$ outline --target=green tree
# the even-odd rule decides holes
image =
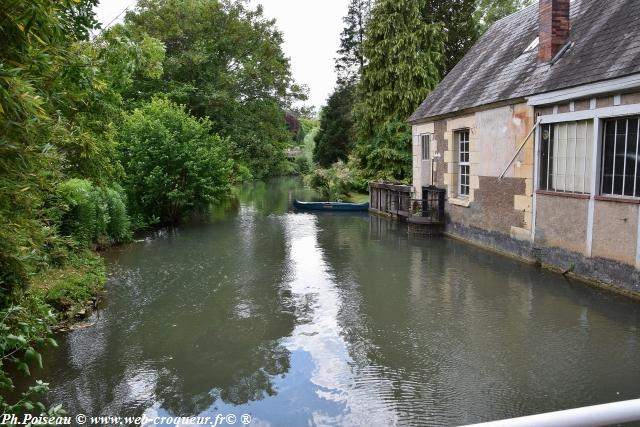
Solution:
[[[364,50],[367,62],[357,89],[357,100],[353,109],[357,141],[356,157],[366,176],[374,178],[391,177],[398,180],[406,179],[410,173],[405,159],[410,159],[410,136],[394,123],[404,122],[440,80],[440,71],[446,61],[444,45],[446,36],[440,23],[426,22],[422,14],[424,3],[419,0],[379,0],[374,7],[367,29]],[[401,145],[397,138],[407,138]],[[387,163],[379,159],[388,159]]]
[[[424,2],[423,10],[423,21],[433,23],[440,23],[446,36],[446,42],[444,45],[444,60],[440,68],[440,74],[443,78],[462,58],[473,45],[476,41],[479,35],[479,30],[475,16],[478,0],[429,0]]]
[[[480,34],[484,33],[491,25],[500,19],[514,13],[523,8],[532,4],[534,0],[477,0],[477,5],[475,15],[475,20],[479,28]]]
[[[115,130],[122,117],[124,105],[122,93],[128,90],[136,79],[140,77],[157,80],[162,74],[162,62],[164,58],[164,47],[160,41],[145,35],[139,40],[134,40],[131,34],[122,26],[118,25],[104,32],[93,41],[84,41],[70,45],[67,51],[65,63],[60,65],[60,78],[50,89],[55,93],[66,93],[68,96],[55,98],[55,109],[58,121],[65,122],[68,130],[65,136],[57,139],[56,146],[64,157],[63,172],[67,175],[79,178],[86,178],[100,185],[107,186],[122,178],[122,169],[117,160],[117,142],[115,138]]]
[[[6,306],[11,302],[16,292],[26,289],[31,273],[49,261],[49,250],[56,245],[57,237],[55,227],[56,211],[46,209],[46,203],[51,197],[56,184],[61,178],[60,169],[61,159],[52,143],[67,135],[64,123],[54,119],[53,100],[62,96],[50,90],[60,79],[60,65],[66,61],[66,50],[76,39],[68,29],[74,25],[67,12],[77,2],[69,1],[40,0],[36,2],[26,1],[0,0],[0,90],[0,306]]]
[[[212,202],[223,198],[229,192],[229,176],[233,162],[229,158],[229,149],[227,140],[211,133],[211,122],[207,119],[198,119],[189,115],[183,107],[162,99],[155,99],[128,114],[120,128],[119,138],[122,142],[121,149],[122,162],[126,173],[124,183],[134,215],[141,215],[144,222],[157,218],[163,222],[176,222],[184,215],[196,210],[205,208]]]
[[[440,79],[440,69],[444,60],[444,35],[441,24],[425,22],[422,17],[421,0],[379,0],[374,7],[367,29],[364,47],[364,54],[367,62],[363,70],[363,74],[358,86],[357,97],[354,113],[359,139],[366,139],[373,135],[376,127],[390,119],[405,120],[433,89]]]
[[[349,4],[347,15],[343,18],[344,27],[340,37],[340,47],[337,52],[338,56],[335,67],[338,77],[338,85],[344,86],[348,86],[356,83],[361,74],[365,64],[365,59],[363,51],[363,46],[366,27],[371,12],[372,0],[351,0]]]
[[[364,179],[369,180],[381,180],[393,182],[407,182],[411,177],[412,162],[411,151],[411,127],[403,120],[389,120],[376,128],[375,134],[356,147],[355,154]]]
[[[293,82],[288,61],[282,50],[283,37],[275,27],[275,22],[264,18],[261,8],[250,10],[240,0],[139,0],[135,13],[127,13],[126,22],[135,31],[148,34],[163,41],[166,47],[166,59],[164,63],[164,78],[162,82],[141,81],[130,93],[131,98],[147,99],[158,93],[163,93],[176,102],[187,105],[193,115],[210,118],[214,132],[230,138],[233,157],[249,167],[254,176],[258,178],[278,173],[285,160],[285,150],[292,138],[285,125],[285,111],[290,108],[293,101],[304,98],[304,89]]]
[[[321,112],[320,130],[315,137],[315,144],[313,152],[313,161],[326,168],[339,160],[346,161],[351,150],[353,137],[351,135],[353,123],[352,118],[352,110],[354,94],[355,89],[353,85],[341,85],[336,88],[329,98],[327,105]]]

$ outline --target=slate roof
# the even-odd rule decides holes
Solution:
[[[570,40],[575,43],[554,65],[537,63],[537,48],[525,53],[525,49],[536,39],[538,31],[538,7],[537,3],[498,21],[487,31],[409,118],[409,123],[498,102],[519,99],[532,95],[624,76],[640,72],[640,0],[572,0],[571,5],[571,29]]]

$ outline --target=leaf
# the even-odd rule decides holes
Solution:
[[[40,353],[36,351],[32,348],[29,348],[25,353],[25,359],[29,362],[35,362],[41,370],[43,368],[42,357]]]
[[[30,376],[31,374],[29,368],[27,364],[23,362],[19,362],[16,367],[18,371],[22,373],[26,376]]]
[[[27,342],[24,336],[20,335],[17,336],[12,334],[10,334],[7,336],[7,340],[13,343],[15,343],[21,345],[25,345],[28,343]]]

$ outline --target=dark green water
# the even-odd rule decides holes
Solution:
[[[313,214],[293,212],[288,205],[294,194],[303,194],[295,180],[281,180],[244,187],[238,201],[214,214],[211,221],[158,232],[142,242],[121,247],[106,254],[109,276],[105,306],[91,319],[96,325],[61,336],[59,349],[46,355],[45,379],[51,383],[51,402],[62,403],[70,414],[106,415],[191,416],[238,415],[251,414],[253,426],[358,425],[452,425],[483,421],[640,397],[640,306],[566,280],[562,277],[447,239],[412,239],[401,225],[365,215]]]

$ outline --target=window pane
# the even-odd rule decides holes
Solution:
[[[542,125],[540,128],[541,135],[540,160],[540,168],[541,172],[540,179],[540,189],[544,190],[548,190],[548,181],[549,169],[548,165],[549,159],[549,149],[550,145],[551,129],[550,125]]]
[[[430,147],[431,135],[427,134],[423,135],[421,135],[421,144],[422,156],[422,160],[429,160],[430,158]]]
[[[566,192],[585,193],[589,191],[593,137],[593,121],[575,121],[541,126],[541,151],[540,156],[541,168],[540,188],[544,190]]]
[[[602,194],[636,197],[640,194],[638,175],[639,170],[638,154],[640,147],[640,143],[638,139],[639,129],[638,130],[639,120],[638,116],[619,119],[613,119],[605,121],[604,126],[602,161]]]

